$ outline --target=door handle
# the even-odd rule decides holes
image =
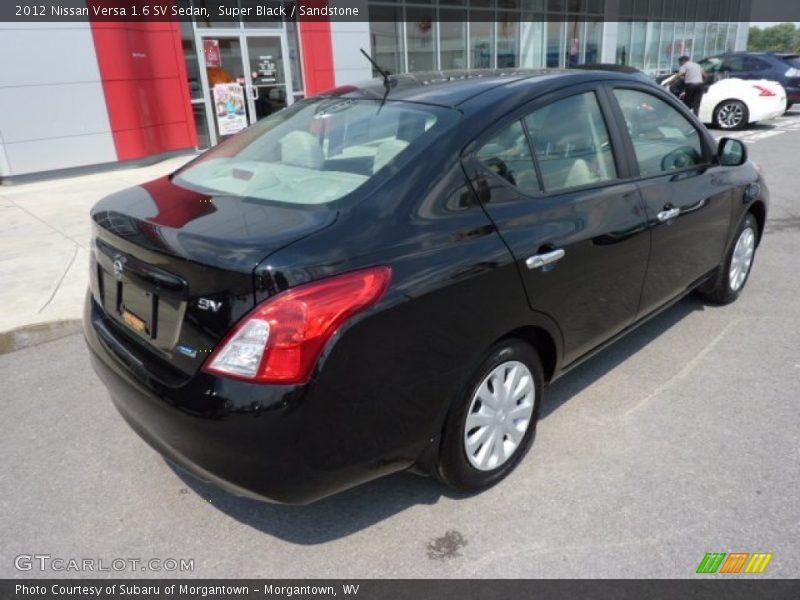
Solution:
[[[668,221],[680,215],[680,208],[668,208],[664,207],[666,208],[660,212],[656,215],[659,221],[664,222]]]
[[[546,253],[534,255],[526,259],[526,266],[530,269],[536,269],[555,262],[559,260],[565,256],[565,249],[558,249]]]

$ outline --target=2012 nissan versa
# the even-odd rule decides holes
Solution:
[[[144,439],[176,464],[237,494],[290,503],[305,503],[404,468],[434,475],[454,488],[474,493],[498,482],[517,466],[532,443],[547,384],[640,323],[694,290],[720,305],[735,300],[745,286],[765,224],[768,190],[740,140],[723,139],[718,145],[682,103],[638,76],[603,70],[479,71],[406,75],[338,89],[296,103],[226,141],[169,176],[104,198],[94,207],[90,289],[86,299],[84,329],[94,366],[121,414]]]

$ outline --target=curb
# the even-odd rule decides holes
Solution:
[[[81,322],[79,318],[69,320],[61,320],[24,326],[5,332],[0,333],[0,355],[6,354],[52,341],[81,332]]]

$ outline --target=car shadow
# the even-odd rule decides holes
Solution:
[[[315,545],[346,537],[383,521],[413,506],[436,504],[442,496],[458,498],[433,478],[419,476],[406,472],[393,474],[307,505],[299,506],[275,504],[236,496],[213,485],[204,482],[170,462],[165,461],[186,486],[219,510],[236,520],[269,535],[298,545]]]
[[[213,485],[203,482],[174,464],[165,461],[186,486],[219,510],[236,520],[269,535],[300,545],[316,545],[342,538],[377,524],[413,506],[436,504],[442,496],[455,499],[469,498],[470,494],[458,494],[448,489],[433,478],[419,476],[406,472],[394,474],[304,506],[295,506],[272,504],[233,495]],[[690,296],[663,312],[613,344],[550,386],[547,401],[543,409],[542,418],[546,418],[573,396],[632,356],[689,314],[704,308],[704,303]]]
[[[569,372],[548,386],[546,401],[539,418],[545,418],[554,412],[569,399],[579,393],[606,374],[617,367],[693,312],[705,310],[706,304],[694,295],[690,295],[644,323]]]

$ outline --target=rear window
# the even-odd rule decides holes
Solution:
[[[413,153],[430,143],[445,126],[455,121],[458,113],[451,109],[403,103],[344,98],[319,98],[302,101],[263,120],[213,149],[178,173],[173,180],[177,185],[210,194],[222,194],[296,204],[323,204],[337,200],[358,189],[384,169],[400,165]]]
[[[788,65],[797,69],[800,69],[800,56],[791,56],[787,57],[783,57],[784,63],[785,61]]]

